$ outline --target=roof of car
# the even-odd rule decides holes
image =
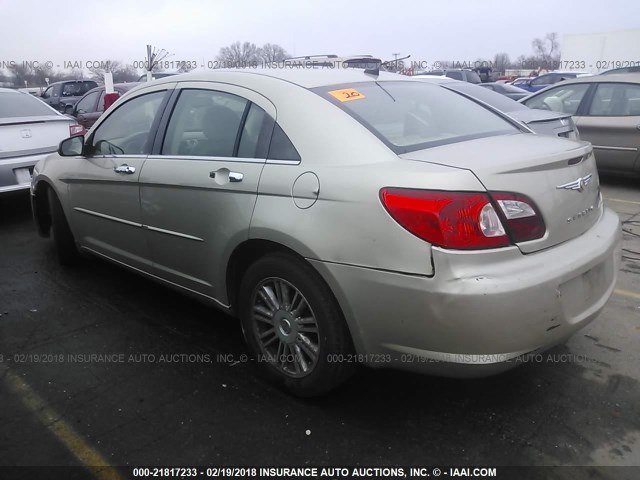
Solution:
[[[126,92],[141,84],[141,82],[129,82],[127,83],[120,83],[114,84],[114,89],[117,89],[122,90]],[[105,85],[100,85],[96,87],[95,87],[88,91],[85,95],[96,91],[100,91],[105,89]]]
[[[94,80],[88,79],[71,79],[67,80],[63,80],[51,83],[47,86],[51,86],[59,84],[68,83],[82,83],[87,82],[98,83]]]
[[[5,93],[24,93],[26,92],[22,92],[15,89],[0,87],[0,92]]]
[[[640,73],[625,73],[623,74],[611,74],[603,76],[598,75],[586,76],[568,80],[563,81],[562,84],[585,83],[619,82],[636,83],[640,83]]]
[[[365,73],[363,69],[349,68],[339,69],[323,68],[314,68],[287,67],[283,68],[274,68],[238,69],[232,70],[224,69],[208,72],[192,72],[155,80],[153,84],[170,83],[178,81],[218,81],[222,77],[238,74],[251,75],[274,78],[298,85],[305,88],[314,88],[329,85],[362,82],[404,80],[410,81],[411,77],[381,71],[378,76]]]

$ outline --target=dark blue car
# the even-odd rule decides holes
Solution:
[[[532,77],[529,81],[517,84],[518,87],[531,92],[535,92],[558,82],[569,79],[574,79],[580,76],[589,75],[584,72],[566,71],[556,71],[536,76],[538,77]]]

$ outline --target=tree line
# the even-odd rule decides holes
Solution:
[[[36,87],[45,87],[47,77],[50,83],[63,80],[90,79],[102,82],[107,72],[111,72],[115,83],[135,82],[143,72],[131,65],[118,60],[109,60],[103,64],[101,68],[62,70],[54,70],[50,67],[42,66],[34,67],[18,63],[10,67],[7,73],[0,71],[0,82],[11,83],[16,87],[23,87],[26,81],[28,86]],[[277,44],[267,43],[260,47],[254,43],[237,41],[220,49],[216,57],[218,67],[270,64],[282,61],[292,57],[283,47]],[[535,38],[532,42],[533,55],[521,55],[513,62],[507,53],[499,53],[494,56],[493,60],[487,63],[491,64],[493,70],[503,72],[507,69],[534,69],[538,66],[549,69],[560,60],[558,33],[547,33],[543,38]],[[185,63],[178,69],[176,73],[184,73],[192,70],[194,66]],[[441,61],[441,67],[455,66],[455,62]],[[151,71],[164,71],[157,64]]]

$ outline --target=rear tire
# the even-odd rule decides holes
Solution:
[[[59,199],[51,187],[47,192],[51,218],[51,227],[60,264],[65,265],[72,265],[78,262],[79,256],[74,237],[71,231]]]
[[[251,353],[268,379],[280,387],[299,397],[309,397],[323,395],[343,383],[354,371],[355,365],[348,361],[353,348],[349,331],[340,309],[329,288],[312,266],[303,260],[286,253],[274,253],[261,258],[249,267],[241,281],[238,299],[238,307],[244,335]]]

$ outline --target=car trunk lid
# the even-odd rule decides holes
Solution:
[[[51,116],[16,117],[6,118],[0,118],[0,158],[6,158],[55,151],[60,141],[70,135],[69,125],[76,123],[68,117],[51,115]]]
[[[530,134],[515,134],[480,139],[437,147],[403,154],[400,158],[433,163],[471,170],[489,192],[513,192],[526,195],[534,201],[543,217],[546,227],[546,233],[542,238],[516,244],[524,254],[548,248],[581,235],[597,221],[601,207],[599,181],[591,146],[586,142],[577,142],[551,137],[542,137]]]

